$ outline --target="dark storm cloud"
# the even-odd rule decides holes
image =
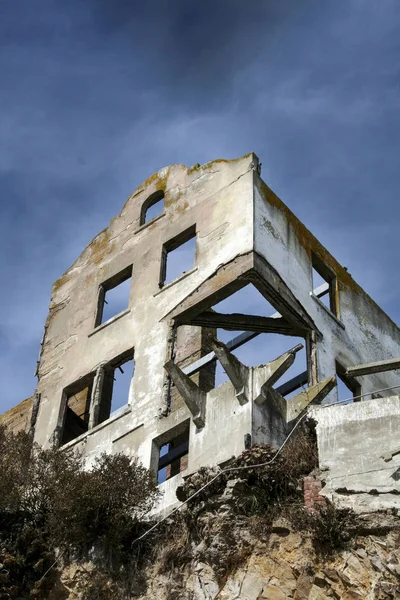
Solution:
[[[180,162],[190,165],[220,157],[231,158],[255,150],[263,162],[263,177],[393,317],[399,319],[397,263],[397,241],[400,132],[399,104],[400,8],[397,0],[338,0],[334,2],[315,0],[208,0],[201,3],[178,0],[139,2],[120,0],[68,0],[0,0],[0,189],[1,195],[0,248],[3,289],[0,298],[0,353],[5,373],[0,407],[5,408],[31,393],[34,386],[33,373],[52,282],[71,264],[94,235],[117,213],[136,185],[164,165]]]

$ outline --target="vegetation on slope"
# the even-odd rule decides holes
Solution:
[[[121,454],[111,456],[103,454],[96,461],[90,470],[85,470],[82,458],[77,453],[53,450],[43,450],[33,445],[28,435],[24,433],[14,435],[0,427],[0,599],[24,597],[48,598],[49,591],[53,586],[56,573],[52,566],[58,557],[64,559],[87,557],[95,549],[96,555],[107,570],[112,571],[122,564],[129,553],[132,540],[140,533],[144,518],[152,508],[158,496],[156,482],[149,472],[135,460]]]
[[[14,435],[0,427],[0,600],[31,598],[60,600],[68,597],[60,587],[59,571],[71,564],[91,565],[82,598],[93,600],[134,598],[146,593],[148,573],[163,576],[201,561],[209,565],[220,585],[249,557],[256,539],[266,539],[276,528],[276,520],[283,517],[296,529],[305,532],[324,553],[342,549],[350,541],[351,515],[328,505],[313,516],[305,513],[303,501],[303,478],[317,467],[316,442],[312,424],[308,423],[298,429],[280,454],[268,446],[257,444],[230,462],[230,473],[221,473],[213,483],[197,493],[208,482],[221,471],[217,468],[203,468],[186,479],[177,494],[180,500],[191,499],[185,509],[165,521],[137,544],[137,538],[152,526],[148,515],[157,502],[159,493],[154,477],[134,459],[121,454],[100,456],[89,469],[85,469],[82,457],[70,450],[43,450],[33,445],[27,434]],[[179,592],[173,592],[171,598],[179,598]],[[256,465],[270,463],[260,468]]]

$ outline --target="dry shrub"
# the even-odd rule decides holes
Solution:
[[[350,509],[343,509],[337,508],[334,504],[327,501],[326,505],[315,510],[309,514],[303,506],[292,512],[291,517],[291,521],[293,525],[297,530],[307,532],[310,536],[316,553],[326,557],[331,556],[349,546],[353,538],[354,531],[356,531],[358,526],[358,520],[356,514]]]
[[[273,515],[267,512],[264,514],[254,514],[250,516],[248,520],[248,524],[249,530],[253,537],[259,540],[264,541],[268,540],[272,530],[273,519]]]
[[[84,590],[85,596],[85,600],[125,600],[127,597],[117,584],[111,580],[108,574],[98,572],[94,572],[91,576],[89,582]]]
[[[44,450],[34,445],[25,433],[13,434],[0,427],[0,553],[0,564],[5,565],[6,577],[0,578],[0,599],[21,595],[29,591],[37,598],[47,598],[51,581],[54,575],[54,568],[46,574],[54,561],[56,547],[66,559],[68,552],[85,557],[94,548],[98,557],[109,571],[118,570],[132,560],[131,543],[143,527],[143,518],[150,511],[159,495],[155,478],[135,460],[123,455],[101,455],[90,470],[85,470],[82,457],[75,453],[56,449]]]
[[[233,462],[232,467],[251,467],[245,470],[237,472],[238,476],[243,477],[247,483],[248,489],[242,499],[238,498],[237,507],[247,515],[268,514],[271,521],[282,508],[282,506],[295,501],[302,492],[302,478],[317,466],[318,460],[315,435],[312,423],[304,423],[293,434],[281,453],[277,455],[276,450],[266,445],[257,444],[244,452]],[[263,467],[255,466],[264,463],[270,463]]]
[[[81,469],[74,473],[63,489],[55,482],[50,482],[52,507],[49,513],[49,525],[53,542],[57,547],[66,547],[86,553],[94,545],[101,548],[111,561],[114,557],[119,561],[123,550],[128,547],[136,532],[136,526],[152,508],[159,493],[154,479],[147,470],[135,460],[121,454],[113,455],[102,454],[95,462],[93,467],[89,472]]]
[[[15,435],[8,434],[5,426],[0,425],[0,512],[11,508],[14,510],[23,510],[22,501],[23,490],[29,477],[30,458],[32,449],[32,442],[29,436],[22,432]]]
[[[191,505],[204,501],[213,496],[221,493],[225,488],[227,480],[227,477],[222,474],[217,477],[212,483],[199,493],[202,487],[207,484],[217,475],[222,472],[219,467],[208,467],[204,466],[185,480],[182,485],[178,487],[176,494],[178,499],[183,502],[195,494],[197,494],[195,498],[191,501]]]
[[[283,469],[287,470],[293,480],[297,480],[310,473],[318,466],[318,456],[317,441],[315,429],[315,421],[311,419],[304,420],[293,434],[283,449],[281,456],[281,464]]]
[[[192,558],[191,533],[189,529],[184,516],[180,514],[176,516],[173,522],[166,525],[157,540],[157,545],[158,549],[154,559],[157,565],[157,572],[161,574],[171,571],[176,568],[183,568]]]

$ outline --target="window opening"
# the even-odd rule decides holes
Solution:
[[[164,191],[160,190],[154,193],[143,203],[141,212],[140,225],[142,225],[152,220],[158,216],[161,215],[164,209]]]
[[[239,313],[258,316],[264,316],[268,317],[277,314],[275,309],[266,299],[253,284],[250,283],[212,307],[214,310],[222,314]],[[233,354],[246,365],[252,366],[245,361],[250,359],[249,350],[255,347],[261,350],[261,344],[255,340],[262,334],[254,334],[245,345],[233,351]],[[218,327],[217,332],[217,338],[224,343],[227,343],[235,337],[245,332],[226,330]],[[229,380],[221,364],[217,361],[215,381],[216,387]],[[245,346],[248,351],[241,352],[239,350]],[[261,364],[260,356],[255,364]],[[248,346],[251,340],[253,342],[252,346]]]
[[[258,366],[272,361],[300,343],[305,347],[296,354],[295,361],[291,366],[282,376],[276,384],[275,389],[284,396],[288,398],[300,392],[303,387],[307,387],[308,383],[306,352],[304,338],[270,333],[262,333],[231,352],[244,364],[250,367]],[[216,385],[217,387],[229,379],[218,360],[217,362],[216,375]],[[296,377],[299,376],[297,382],[292,381]],[[291,381],[291,385],[285,385]]]
[[[159,286],[161,287],[177,278],[194,267],[195,262],[196,244],[196,234],[195,225],[171,240],[164,244],[162,251],[162,255]]]
[[[358,381],[354,378],[346,376],[346,368],[337,361],[336,362],[336,374],[337,386],[338,402],[342,402],[347,399],[349,401],[344,403],[351,403],[354,401],[360,400],[359,396],[362,394],[362,388]]]
[[[253,284],[250,283],[213,306],[214,311],[225,314],[232,313],[240,313],[257,316],[264,316],[269,317],[276,313],[276,310]],[[233,335],[231,331],[231,337]]]
[[[130,389],[134,374],[134,361],[133,358],[114,369],[114,379],[110,415],[120,408],[129,403]]]
[[[130,355],[111,362],[105,369],[100,406],[98,423],[105,421],[115,412],[124,406],[128,405],[129,401],[134,373],[134,359],[130,350]]]
[[[98,304],[98,308],[95,327],[107,321],[127,309],[129,305],[129,300],[132,276],[132,265],[125,269],[104,283],[100,286]]]
[[[167,466],[159,468],[157,478],[157,482],[158,484],[163,482],[166,481],[167,477]],[[170,447],[170,444],[165,444],[160,448],[159,459],[161,459],[167,455],[169,451]]]
[[[61,445],[68,443],[82,434],[88,431],[90,404],[91,400],[94,376],[92,375],[85,378],[65,391],[66,399],[66,404],[63,431],[61,441]]]
[[[161,445],[156,444],[157,456],[157,481],[159,484],[169,479],[178,474],[187,468],[188,464],[189,434],[189,422],[184,424],[183,432],[173,434],[176,429],[172,430],[169,441],[161,441]],[[182,428],[178,426],[178,429]]]
[[[282,388],[283,394],[287,397],[298,393],[308,379],[305,343],[304,338],[271,333],[254,333],[246,343],[231,352],[246,366],[256,366],[270,362],[300,343],[304,345],[303,349],[296,354],[295,362],[282,377],[277,386]],[[219,303],[213,306],[214,310],[222,314],[235,313],[269,317],[280,315],[254,285],[250,283]],[[229,380],[221,364],[217,360],[216,375],[216,387]],[[233,331],[218,328],[217,333],[218,339],[226,343],[233,339]],[[299,376],[298,381],[284,388],[282,387],[292,379]],[[235,337],[242,332],[235,332]]]
[[[103,374],[98,370],[99,377],[98,382],[100,397],[99,401],[92,398],[95,373],[89,374],[65,390],[63,394],[65,410],[60,445],[65,444],[89,430],[89,422],[93,427],[105,421],[116,411],[129,403],[134,373],[134,364],[133,351],[132,349],[99,369],[103,369]],[[97,405],[92,405],[93,400]]]
[[[336,288],[336,277],[330,270],[314,253],[312,256],[312,288],[313,292],[328,309],[338,317],[338,312]]]

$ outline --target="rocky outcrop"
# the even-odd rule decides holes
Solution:
[[[338,509],[329,503],[304,505],[303,485],[304,473],[310,473],[314,460],[313,446],[309,436],[302,435],[267,468],[261,470],[253,466],[267,461],[273,452],[269,447],[256,446],[245,452],[231,464],[236,467],[248,469],[226,473],[215,479],[216,469],[202,469],[188,478],[178,491],[181,501],[196,494],[186,507],[151,533],[142,547],[134,544],[131,552],[134,557],[113,581],[102,570],[90,563],[73,564],[60,571],[55,600],[316,600],[394,600],[400,598],[400,521],[395,510],[358,515],[347,509]],[[313,482],[314,474],[304,478]],[[204,485],[212,480],[211,485],[204,489]]]
[[[193,558],[184,565],[174,564],[166,571],[161,559],[146,569],[145,592],[131,595],[122,595],[113,584],[97,574],[91,564],[69,566],[61,575],[60,582],[65,594],[60,596],[60,585],[54,598],[67,598],[71,600],[86,600],[90,598],[132,598],[143,600],[330,600],[385,600],[400,598],[400,547],[398,534],[393,531],[385,535],[360,535],[354,540],[351,548],[330,558],[317,556],[308,536],[291,531],[286,523],[281,520],[275,523],[271,534],[264,535],[246,529],[231,531],[233,536],[242,540],[235,553],[239,564],[235,567],[230,547],[225,547],[225,522],[211,513],[203,519],[213,540],[207,551],[205,543],[193,549]],[[222,577],[218,562],[224,555],[231,572]]]

